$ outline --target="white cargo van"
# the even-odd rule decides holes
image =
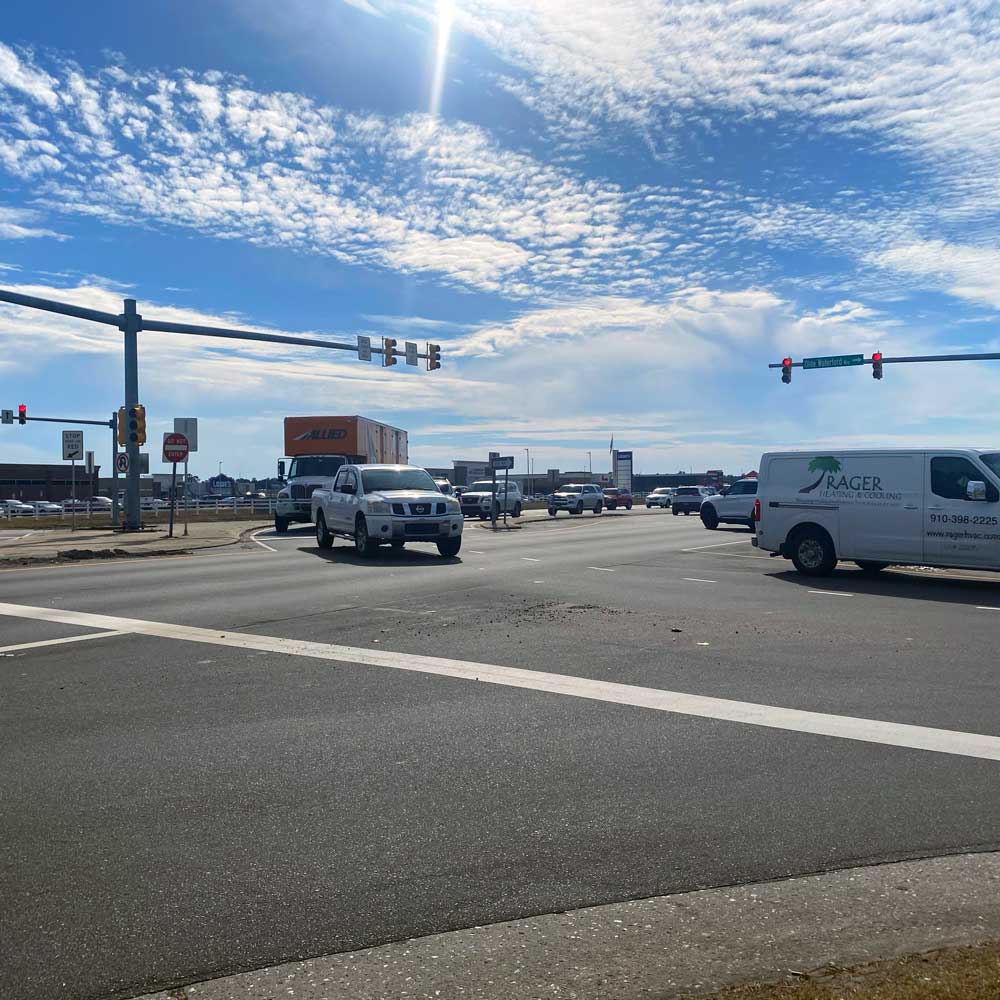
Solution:
[[[754,511],[756,534],[753,545],[792,560],[798,572],[817,577],[831,573],[838,560],[852,560],[865,570],[873,573],[893,564],[1000,570],[1000,451],[946,449],[766,453],[761,459],[758,494]]]

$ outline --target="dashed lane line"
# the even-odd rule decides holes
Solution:
[[[915,749],[1000,762],[1000,737],[758,704],[513,667],[383,650],[372,650],[286,638],[133,619],[66,610],[0,603],[0,615],[257,651],[428,674],[676,714],[882,745]]]
[[[536,562],[540,562],[541,560],[539,558],[527,557],[521,557],[522,561]]]
[[[610,573],[614,573],[615,571],[614,569],[602,567],[594,566],[587,566],[588,569],[597,571]]]
[[[29,642],[0,647],[0,653],[11,653],[15,651],[25,650],[79,642],[93,639],[97,639],[128,634],[126,631],[110,630],[53,639]]]
[[[697,578],[681,578],[687,582],[694,582],[710,584],[715,584],[719,581]]]
[[[749,542],[749,538],[745,537],[730,541],[680,549],[684,553],[694,552],[711,549],[740,544],[745,544]]]
[[[856,596],[852,593],[850,593],[828,590],[809,590],[808,593],[818,595],[850,598]]]
[[[1000,607],[986,606],[976,606],[976,609],[979,610],[1000,611]]]

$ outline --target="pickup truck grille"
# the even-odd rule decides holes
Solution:
[[[416,522],[405,524],[405,534],[408,536],[437,536],[440,532],[440,525],[436,522]]]

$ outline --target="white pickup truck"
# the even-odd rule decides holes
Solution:
[[[314,490],[311,499],[311,519],[315,525],[318,546],[329,549],[337,536],[351,539],[362,557],[372,556],[380,545],[390,545],[395,549],[402,549],[407,541],[434,542],[443,557],[454,557],[460,552],[464,521],[458,501],[441,493],[431,477],[424,469],[403,465],[348,465],[340,467],[331,486]]]

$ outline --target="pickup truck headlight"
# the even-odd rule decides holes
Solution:
[[[391,505],[385,501],[370,501],[368,505],[368,513],[373,514],[387,515],[391,513]]]
[[[461,512],[461,507],[459,502],[453,498],[449,498],[446,503],[448,513],[456,514]]]

